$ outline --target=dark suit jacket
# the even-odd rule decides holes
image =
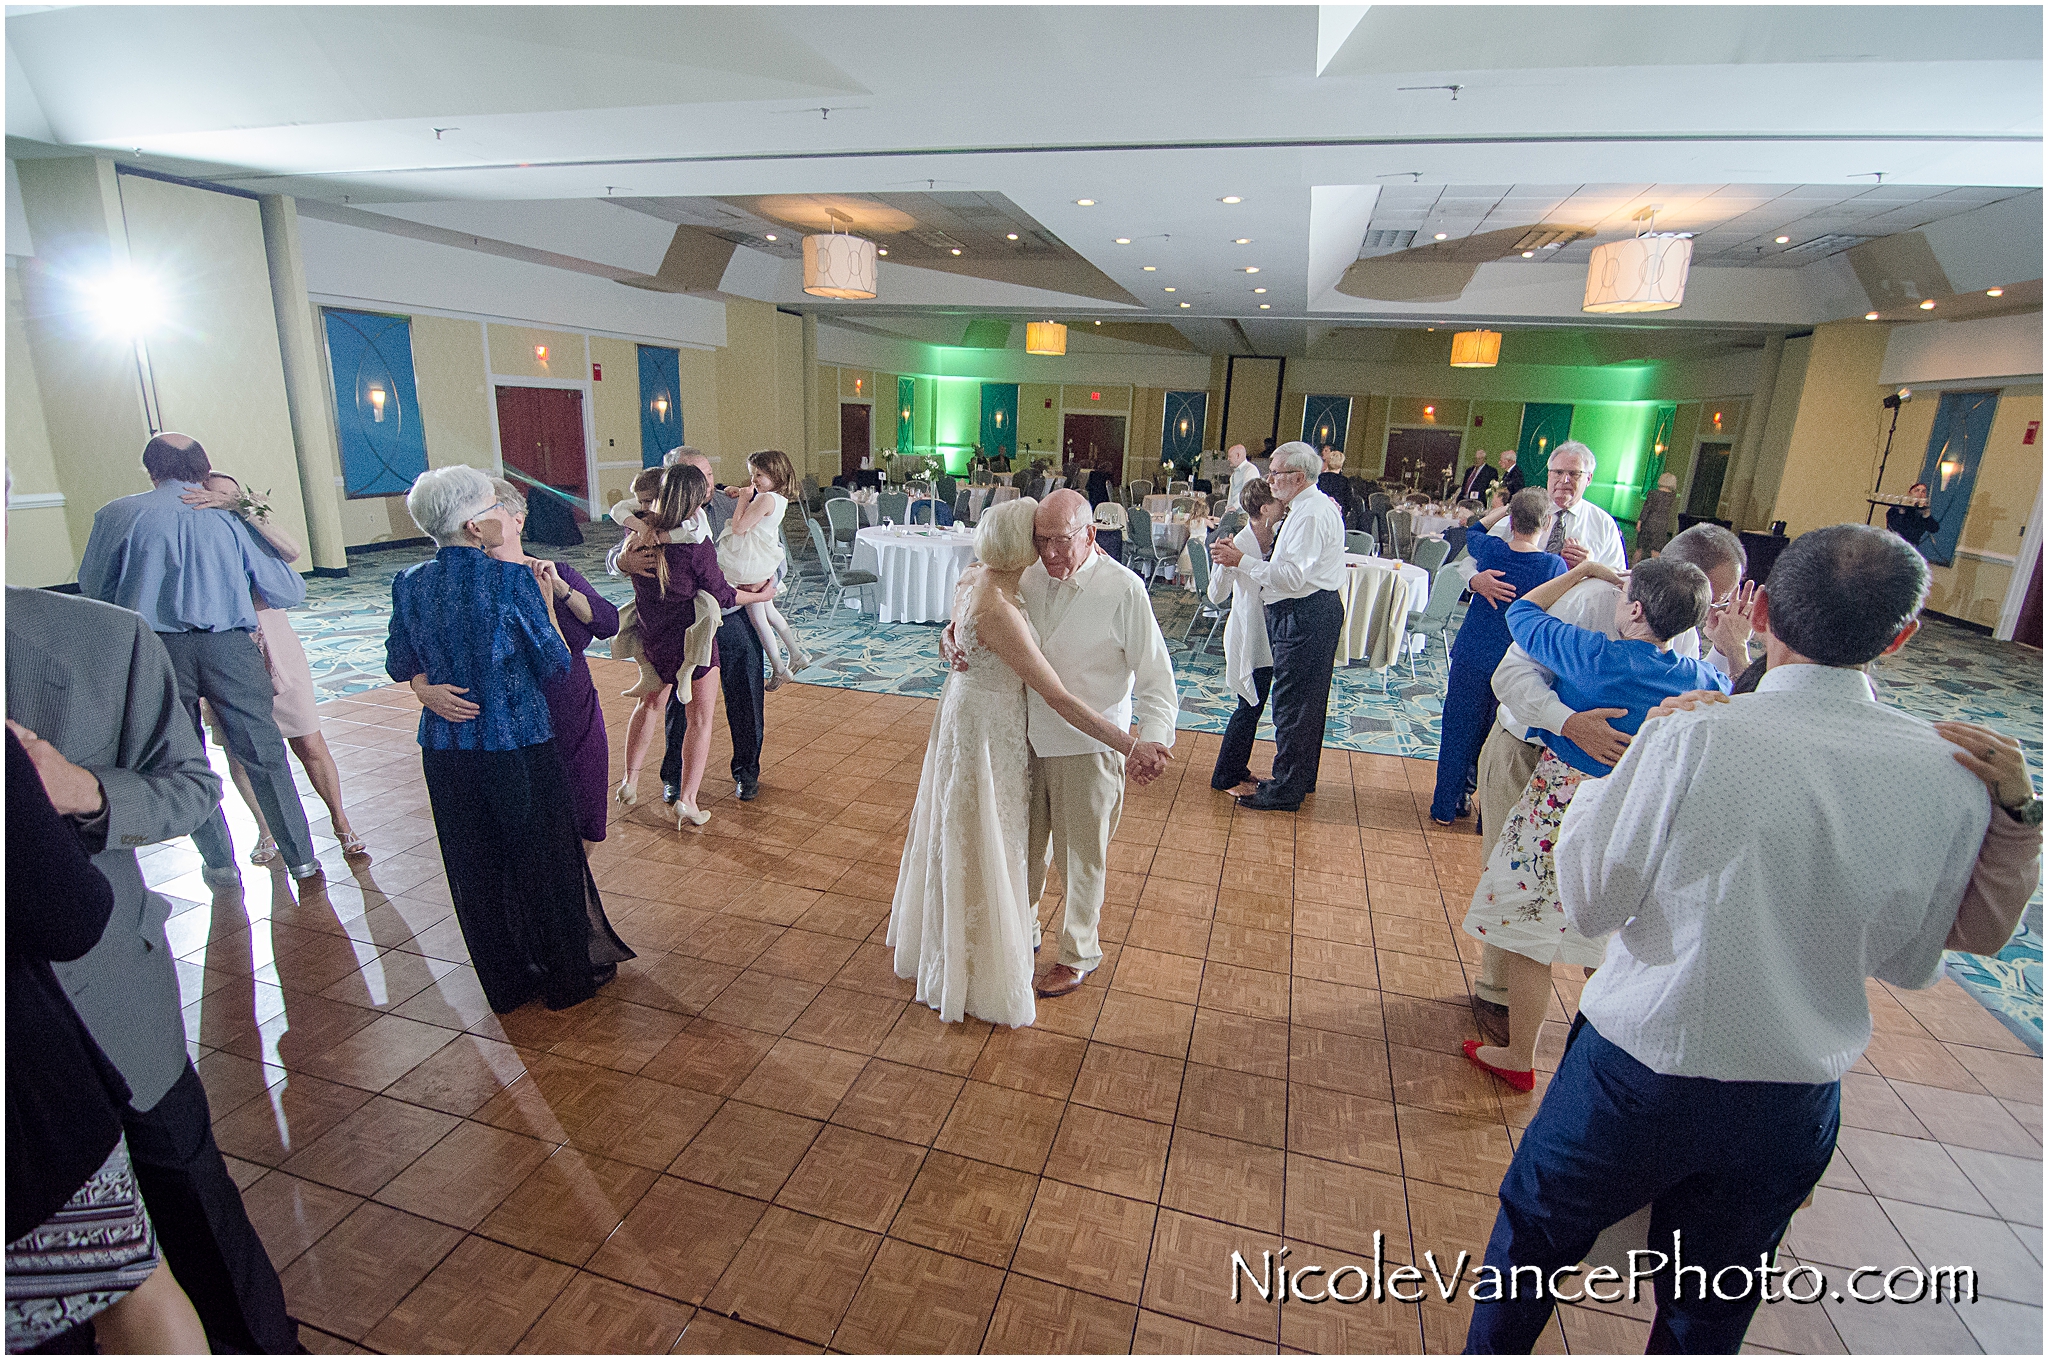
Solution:
[[[1480,464],[1467,471],[1458,493],[1460,499],[1469,498],[1479,499],[1483,502],[1499,475],[1498,471],[1489,465]]]
[[[179,698],[175,674],[164,646],[136,613],[94,600],[36,589],[6,588],[6,700],[8,717],[23,724],[98,778],[106,799],[105,847],[92,860],[114,889],[113,914],[98,943],[80,959],[54,965],[57,976],[89,1031],[129,1085],[135,1110],[151,1109],[183,1072],[187,1057],[175,968],[163,925],[170,914],[169,900],[145,888],[136,849],[189,833],[211,815],[222,790]]]
[[[1505,486],[1510,496],[1525,488],[1526,484],[1523,472],[1518,462],[1517,466],[1507,471],[1501,484]]]

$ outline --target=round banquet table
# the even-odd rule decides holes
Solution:
[[[1156,517],[1170,514],[1175,496],[1164,494],[1147,495],[1143,500],[1142,507],[1151,515]]]
[[[950,619],[954,588],[963,571],[974,561],[973,535],[946,529],[861,528],[854,538],[853,569],[874,572],[878,577],[878,617],[880,622],[943,622]]]
[[[1412,531],[1416,537],[1439,536],[1455,522],[1451,515],[1418,513],[1414,517],[1412,523]]]
[[[1430,594],[1431,574],[1411,563],[1353,554],[1345,554],[1346,578],[1339,592],[1345,615],[1336,659],[1340,666],[1362,659],[1377,668],[1390,664],[1403,648],[1408,618],[1426,610]],[[1397,580],[1406,593],[1406,607],[1397,618],[1391,610],[1393,589]]]

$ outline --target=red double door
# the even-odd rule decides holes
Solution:
[[[496,389],[500,452],[505,467],[575,498],[578,518],[587,517],[588,469],[582,394],[580,390],[499,385]],[[533,490],[512,476],[511,480],[531,496]]]

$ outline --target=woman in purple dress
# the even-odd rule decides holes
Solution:
[[[632,572],[644,660],[665,686],[684,685],[686,723],[676,812],[679,830],[684,822],[701,826],[710,819],[696,801],[708,760],[719,685],[716,636],[722,610],[774,598],[772,581],[763,591],[736,590],[718,568],[716,546],[705,533],[692,542],[665,542],[668,532],[696,519],[710,499],[711,487],[703,472],[686,462],[667,468],[655,507],[646,517],[647,531],[632,542],[637,549],[650,537],[658,541],[648,550],[622,556],[621,565]],[[625,760],[629,784],[645,759],[656,727],[649,722],[630,738]]]
[[[584,652],[591,639],[614,637],[619,627],[618,608],[602,598],[582,575],[567,563],[555,563],[556,618],[573,663],[567,672],[543,684],[557,745],[570,787],[579,834],[586,843],[604,841],[609,807],[609,747],[602,711]],[[493,478],[493,487],[522,532],[528,516],[524,495],[508,481]],[[519,538],[512,538],[487,552],[501,562],[532,563]]]

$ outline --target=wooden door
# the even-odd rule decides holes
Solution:
[[[841,472],[850,479],[861,469],[871,450],[870,437],[871,406],[861,403],[842,403],[840,409]]]
[[[1420,428],[1404,428],[1390,431],[1387,444],[1384,476],[1402,485],[1410,486],[1430,496],[1441,495],[1453,483],[1463,438],[1463,431]]]
[[[1062,444],[1063,458],[1085,469],[1101,471],[1111,486],[1120,485],[1124,461],[1126,424],[1124,416],[1090,414],[1069,414],[1064,417]],[[1086,474],[1082,472],[1083,482],[1077,489],[1086,491]]]
[[[583,394],[580,390],[511,386],[496,388],[500,455],[505,467],[575,498],[580,516],[588,502],[588,470],[583,413]]]
[[[1717,518],[1732,445],[1725,443],[1703,443],[1698,448],[1695,458],[1695,468],[1684,511],[1695,519],[1708,520]]]

